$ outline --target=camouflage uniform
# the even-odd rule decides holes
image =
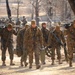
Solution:
[[[75,27],[74,29],[73,25],[66,30],[67,37],[67,41],[68,53],[69,62],[69,66],[72,67],[73,54],[73,50],[75,46]]]
[[[46,46],[47,46],[48,42],[49,30],[45,28],[42,28],[41,30],[43,34],[43,45]]]
[[[42,30],[43,38],[43,46],[46,47],[48,43],[49,30],[43,27],[42,26],[41,32]],[[41,60],[42,64],[45,64],[45,50],[40,50],[41,52]]]
[[[51,57],[52,61],[52,65],[54,65],[55,55],[55,49],[57,53],[57,59],[59,60],[59,64],[61,64],[61,51],[60,53],[61,46],[59,42],[58,44],[58,42],[54,35],[53,35],[54,33],[59,40],[60,38],[60,42],[61,40],[65,45],[65,41],[62,31],[58,30],[60,31],[58,33],[55,29],[53,32],[50,32],[48,42],[48,44],[51,48],[52,53]]]
[[[27,65],[26,61],[27,57],[27,50],[23,50],[23,46],[24,34],[25,32],[28,27],[27,24],[24,29],[20,30],[17,36],[17,47],[16,45],[17,55],[20,56],[21,56],[21,66],[23,66],[23,61],[25,63],[25,67]]]
[[[21,23],[19,19],[18,19],[16,23],[16,25],[20,25]]]
[[[20,27],[21,21],[18,19],[17,18],[16,25],[19,25]],[[16,27],[16,31],[19,31],[20,30],[19,26],[17,29]]]
[[[17,34],[14,30],[8,31],[7,28],[8,27],[5,28],[0,31],[1,41],[1,45],[2,53],[2,57],[3,65],[5,66],[6,55],[6,51],[8,47],[8,51],[10,55],[10,59],[11,61],[10,60],[10,65],[13,65],[12,60],[13,62],[13,56],[14,58],[13,53],[13,44],[12,46],[13,40],[13,34],[17,35]],[[10,27],[10,26],[9,25],[9,27]]]
[[[23,45],[24,43],[24,48],[28,50],[29,60],[30,65],[29,68],[32,68],[33,58],[33,51],[35,54],[35,59],[36,67],[40,66],[39,65],[39,47],[42,46],[42,41],[43,43],[42,39],[43,41],[42,37],[43,39],[42,34],[41,30],[37,27],[35,28],[34,28],[31,27],[27,29],[24,36],[24,41]]]

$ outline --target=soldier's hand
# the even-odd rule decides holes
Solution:
[[[40,50],[45,50],[45,47],[42,45]]]
[[[64,43],[64,46],[66,46],[66,43]]]
[[[49,46],[47,47],[51,48],[53,47]]]
[[[47,46],[46,48],[45,46],[45,49],[49,48],[53,48],[51,46]]]

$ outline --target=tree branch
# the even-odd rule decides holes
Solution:
[[[37,2],[40,3],[42,1],[40,0]]]

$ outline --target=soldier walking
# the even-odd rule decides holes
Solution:
[[[25,33],[24,37],[24,41],[23,45],[24,43],[24,48],[28,50],[29,60],[29,68],[32,68],[33,58],[33,52],[35,55],[35,59],[36,69],[39,69],[40,67],[39,58],[39,54],[40,50],[39,52],[39,47],[42,47],[43,42],[43,38],[41,30],[37,27],[36,23],[33,19],[33,21],[31,21],[31,27],[28,28]]]
[[[24,26],[27,22],[26,18],[27,17],[23,16],[22,25]]]
[[[50,31],[48,42],[49,47],[51,47],[51,53],[52,51],[51,57],[52,61],[52,65],[54,65],[55,55],[55,51],[56,49],[57,57],[57,58],[59,62],[59,64],[62,64],[61,57],[61,50],[60,52],[61,48],[61,40],[65,46],[65,41],[62,31],[61,31],[59,26],[56,26],[55,30],[51,32]]]
[[[28,63],[26,62],[27,58],[27,50],[23,50],[23,46],[24,34],[26,30],[26,29],[30,26],[26,24],[25,27],[26,28],[24,28],[18,32],[17,39],[16,52],[16,54],[20,57],[21,57],[20,63],[22,67],[23,65],[23,61],[25,66],[27,66]]]
[[[42,29],[41,29],[43,36],[43,45],[45,48],[48,44],[48,42],[49,30],[45,27],[47,27],[46,23],[42,23]],[[43,50],[41,50],[41,60],[42,64],[45,64],[45,49]]]
[[[13,29],[12,25],[10,24],[9,23],[7,27],[2,29],[0,32],[1,39],[1,43],[2,57],[2,61],[3,61],[2,65],[5,66],[6,66],[5,62],[6,58],[6,51],[8,47],[8,51],[10,56],[10,65],[15,65],[13,62],[13,56],[14,58],[13,51],[13,44],[12,46],[13,40],[13,34],[17,35],[17,34]]]
[[[73,55],[73,50],[75,46],[75,19],[73,23],[66,31],[67,37],[67,41],[68,53],[69,65],[71,67],[72,67]]]

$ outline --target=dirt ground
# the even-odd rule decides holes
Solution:
[[[29,65],[27,67],[20,67],[20,58],[17,57],[16,55],[14,59],[15,66],[10,66],[9,64],[11,63],[9,63],[11,61],[9,60],[9,56],[8,55],[6,61],[7,66],[6,67],[1,66],[2,62],[1,59],[0,59],[0,75],[16,75],[17,74],[17,75],[75,75],[75,61],[73,61],[73,67],[72,68],[68,67],[68,63],[66,63],[65,61],[63,61],[63,64],[59,65],[57,60],[55,61],[55,65],[53,66],[51,65],[51,61],[50,58],[46,57],[46,65],[41,65],[41,68],[37,70],[35,66],[35,63],[33,63],[33,66],[32,69],[29,69]],[[1,58],[1,57],[0,58]]]
[[[46,64],[45,65],[41,65],[41,68],[37,70],[35,65],[35,61],[34,61],[32,69],[29,69],[29,65],[26,67],[20,67],[20,57],[17,57],[15,54],[14,60],[15,66],[10,66],[10,62],[8,52],[7,52],[6,56],[7,54],[6,61],[6,65],[8,66],[4,67],[2,66],[1,55],[1,49],[0,52],[0,75],[17,75],[15,74],[20,75],[75,75],[75,55],[74,53],[73,67],[70,68],[67,62],[65,61],[63,61],[63,64],[59,65],[58,62],[57,58],[55,61],[55,65],[52,66],[51,63],[51,59],[50,58],[46,56]],[[63,51],[62,49],[62,60],[64,60],[64,56]],[[14,41],[15,43],[15,38]]]

